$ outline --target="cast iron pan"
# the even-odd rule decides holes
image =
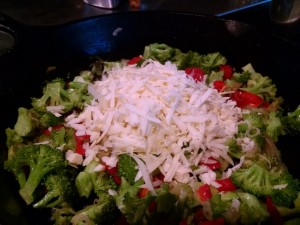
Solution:
[[[82,69],[87,68],[93,60],[95,55],[107,59],[116,60],[124,57],[129,58],[142,53],[144,46],[156,42],[165,43],[185,51],[191,50],[206,53],[219,51],[228,58],[230,64],[238,68],[251,62],[256,70],[271,77],[277,85],[279,94],[285,98],[284,105],[286,109],[293,109],[299,104],[300,88],[300,49],[286,41],[245,24],[201,15],[166,12],[134,12],[103,16],[53,27],[25,27],[14,23],[16,42],[15,47],[0,58],[0,94],[1,110],[0,115],[1,137],[1,167],[6,156],[5,137],[4,131],[6,127],[12,127],[16,120],[18,106],[30,107],[30,96],[41,96],[41,88],[45,80],[53,79],[58,75],[64,77],[72,76]],[[35,210],[25,206],[18,196],[17,185],[12,176],[1,169],[0,174],[0,224],[7,225],[47,225],[49,216],[47,212]],[[286,137],[278,143],[284,160],[291,172],[295,176],[300,177],[299,171],[300,167],[299,158],[299,137]],[[48,66],[56,66],[56,73],[46,73]]]

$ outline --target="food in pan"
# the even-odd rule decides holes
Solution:
[[[165,44],[154,43],[145,47],[142,55],[113,62],[98,60],[90,70],[83,71],[70,81],[57,78],[45,84],[41,97],[32,97],[32,108],[19,107],[15,127],[6,129],[8,153],[4,166],[15,176],[20,188],[19,193],[26,203],[32,207],[52,210],[51,223],[58,225],[67,224],[241,224],[262,224],[276,221],[282,223],[291,216],[300,216],[300,182],[288,170],[282,161],[276,143],[281,135],[294,135],[300,131],[300,106],[292,112],[286,112],[281,108],[282,98],[276,95],[276,86],[270,77],[258,73],[250,63],[239,69],[231,66],[220,52],[201,54],[194,51],[185,52]]]

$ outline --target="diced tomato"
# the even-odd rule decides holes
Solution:
[[[210,221],[204,221],[199,224],[200,225],[200,224],[203,225],[224,225],[225,223],[225,222],[224,218],[218,218],[214,219]]]
[[[106,168],[107,171],[114,180],[116,184],[120,185],[121,183],[121,178],[118,174],[118,170],[117,167],[110,167],[106,165],[105,164]]]
[[[129,65],[132,65],[138,63],[141,59],[142,61],[142,57],[140,56],[136,56],[138,57],[134,57],[126,63]]]
[[[216,182],[222,185],[221,187],[217,188],[219,192],[226,191],[235,191],[237,188],[234,184],[230,178],[224,178],[226,179],[216,180]]]
[[[198,196],[201,202],[204,202],[209,200],[212,196],[211,189],[210,191],[210,186],[208,184],[204,184],[200,186],[197,191]]]
[[[200,82],[203,81],[205,74],[205,73],[201,68],[195,67],[190,67],[185,69],[185,73],[192,77],[196,82]]]
[[[77,153],[83,155],[85,155],[85,149],[83,148],[83,144],[87,141],[89,141],[90,137],[90,135],[83,135],[79,136],[75,135],[76,146],[75,151]]]
[[[201,161],[200,165],[204,165],[211,169],[211,170],[215,170],[221,167],[221,163],[213,158],[211,157],[208,159],[216,161],[213,163],[202,163]]]
[[[224,72],[223,78],[224,80],[227,79],[231,79],[233,75],[233,70],[231,66],[227,64],[225,65],[220,66],[220,70]]]
[[[220,80],[217,80],[213,82],[213,85],[216,90],[218,90],[218,92],[222,92],[225,88],[225,82]]]
[[[149,192],[150,191],[146,188],[141,188],[141,189],[138,194],[138,197],[141,198],[145,197]]]
[[[280,214],[272,200],[271,197],[267,196],[266,201],[266,203],[267,209],[271,217],[272,223],[272,224],[277,225],[281,225],[283,224],[283,220]]]
[[[264,99],[259,96],[255,94],[245,91],[238,89],[240,90],[236,90],[231,96],[231,99],[235,101],[236,101],[238,107],[243,108],[249,107],[256,108],[262,106],[264,103]]]

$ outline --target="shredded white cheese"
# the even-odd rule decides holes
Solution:
[[[210,157],[217,158],[221,157],[233,164],[232,158],[227,155],[228,148],[225,143],[237,133],[237,124],[241,117],[241,109],[236,106],[235,102],[222,95],[202,82],[196,82],[168,61],[164,66],[158,62],[149,60],[139,68],[134,65],[130,65],[123,68],[115,68],[103,79],[90,84],[88,90],[95,99],[79,114],[73,113],[66,120],[67,125],[76,129],[77,134],[90,134],[90,142],[85,155],[89,160],[97,159],[97,155],[100,151],[111,153],[101,159],[112,166],[116,164],[116,156],[125,153],[132,154],[139,165],[139,171],[137,178],[143,177],[148,188],[154,192],[153,184],[151,184],[151,173],[157,169],[165,176],[164,182],[174,181],[186,183],[191,183],[197,178],[206,183],[214,184],[215,177],[206,167],[205,172],[191,170],[191,166],[198,165],[200,161],[206,160]]]

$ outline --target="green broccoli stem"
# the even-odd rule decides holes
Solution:
[[[34,200],[34,198],[33,194],[36,189],[39,185],[41,181],[46,174],[52,170],[49,168],[44,168],[46,167],[41,168],[38,166],[36,167],[32,167],[26,183],[23,188],[20,189],[19,192],[22,198],[23,198],[27,205],[31,204]]]
[[[39,201],[32,206],[35,208],[44,207],[51,208],[56,206],[60,203],[61,199],[59,198],[60,194],[59,191],[50,191]]]

